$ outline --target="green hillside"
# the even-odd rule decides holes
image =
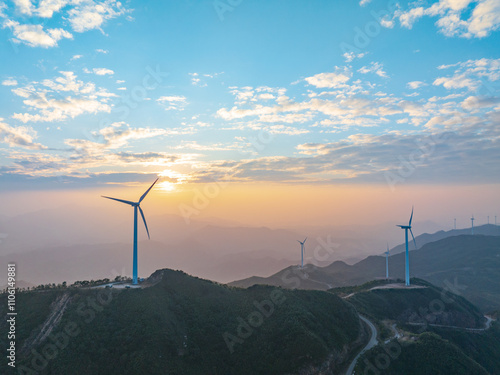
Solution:
[[[358,362],[356,369],[356,374],[399,374],[412,375],[435,374],[500,374],[500,325],[494,322],[490,326],[477,308],[464,298],[446,291],[420,279],[411,279],[412,288],[383,289],[387,284],[381,281],[375,281],[354,287],[334,288],[330,292],[344,296],[346,300],[353,304],[359,312],[368,317],[378,329],[380,344],[363,355]]]
[[[462,297],[448,293],[423,280],[411,279],[415,289],[374,289],[357,292],[347,299],[362,314],[377,320],[382,320],[386,319],[393,320],[400,324],[430,324],[474,328],[483,328],[485,319],[479,310],[467,300]],[[335,292],[335,288],[330,291]]]
[[[179,271],[161,270],[150,277],[151,287],[140,289],[63,289],[47,292],[27,292],[18,294],[18,309],[26,319],[19,321],[18,352],[18,366],[37,370],[37,374],[135,374],[278,374],[295,373],[299,370],[323,365],[337,372],[362,344],[363,332],[357,315],[352,306],[333,294],[319,291],[286,290],[267,286],[258,286],[247,289],[233,288],[189,276]],[[49,336],[40,342],[34,341],[43,323],[58,305],[63,308],[63,296],[69,297],[62,316]],[[1,315],[5,316],[6,294],[1,296]],[[6,348],[5,336],[1,335],[0,346],[4,353]],[[27,343],[31,343],[22,356],[19,349]],[[6,368],[6,359],[3,355],[0,365],[2,369]]]
[[[465,354],[454,344],[444,340],[437,335],[430,333],[423,333],[417,337],[415,341],[399,343],[393,343],[385,346],[378,346],[363,355],[358,362],[355,370],[356,374],[413,375],[486,375],[490,374],[486,369]]]

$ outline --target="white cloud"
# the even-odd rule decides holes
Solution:
[[[10,8],[6,7],[4,3],[0,3],[0,16],[3,20],[2,27],[11,29],[13,34],[12,40],[17,43],[23,43],[32,47],[41,47],[45,48],[56,47],[61,39],[72,39],[73,35],[66,28],[68,21],[73,31],[82,32],[94,29],[98,29],[102,31],[101,27],[106,21],[131,12],[122,3],[116,0],[42,0],[35,3],[30,0],[14,0],[14,7]],[[21,24],[17,20],[21,14],[23,20],[30,16],[34,22],[39,18],[50,19],[50,24],[55,25],[60,22],[60,27],[46,28],[41,24]],[[97,50],[104,53],[104,50]]]
[[[4,28],[9,28],[13,31],[14,37],[12,40],[17,43],[23,43],[32,47],[39,47],[48,48],[57,46],[59,41],[64,38],[69,39],[73,38],[72,34],[62,29],[50,29],[44,30],[43,26],[39,25],[23,25],[16,21],[8,20],[3,23]]]
[[[9,79],[5,79],[2,83],[2,85],[7,86],[17,86],[18,84],[17,80],[10,78]]]
[[[427,85],[424,82],[420,81],[412,81],[407,83],[407,87],[411,89],[415,90],[421,87]]]
[[[198,86],[201,87],[205,87],[207,86],[206,79],[211,79],[216,77],[224,73],[224,72],[215,73],[207,74],[203,74],[195,72],[193,73],[188,73],[191,77],[191,81],[192,85]]]
[[[394,22],[392,19],[384,18],[380,20],[381,27],[382,26],[386,28],[393,28],[395,23]]]
[[[367,54],[365,53],[360,53],[356,54],[353,52],[347,52],[343,54],[343,58],[344,57],[346,62],[348,63],[353,61],[354,59],[358,58],[358,59],[363,57]]]
[[[183,110],[186,105],[188,104],[185,96],[163,96],[155,100],[159,103],[163,106],[164,106],[165,110]]]
[[[120,1],[112,0],[108,0],[98,3],[91,0],[78,2],[74,8],[68,11],[68,19],[74,32],[83,32],[94,29],[100,29],[103,23],[108,20],[118,17],[129,12],[129,10],[125,9]]]
[[[114,71],[106,68],[94,68],[93,70],[94,74],[102,76],[105,75],[113,75],[114,73]]]
[[[51,18],[54,13],[58,12],[73,1],[69,0],[43,0],[39,2],[38,7],[34,6],[31,0],[13,0],[16,6],[18,11],[23,14],[29,16],[37,16],[43,18]]]
[[[305,78],[305,81],[309,84],[319,88],[337,88],[344,87],[349,80],[351,78],[352,74],[347,67],[343,69],[336,67],[336,72],[324,73],[320,73],[310,77]]]
[[[371,73],[374,73],[383,78],[388,78],[387,74],[386,73],[383,69],[383,64],[376,62],[371,62],[369,66],[364,66],[357,71],[363,74]]]
[[[83,55],[75,55],[69,60],[73,60],[71,61],[79,59],[83,57]]]
[[[414,23],[419,19],[425,16],[434,17],[439,17],[435,24],[440,32],[449,37],[456,36],[467,38],[482,38],[487,36],[500,27],[500,2],[497,0],[441,0],[428,7],[418,6],[419,2],[410,5],[410,9],[405,11],[401,10],[395,11],[394,17],[399,19],[402,26],[411,29]]]
[[[364,6],[371,2],[371,0],[360,0],[359,4],[360,6]]]
[[[107,54],[110,52],[108,50],[100,49],[96,49],[97,54],[98,53]]]
[[[60,76],[53,79],[46,79],[41,82],[34,82],[23,87],[19,87],[12,90],[14,94],[24,99],[23,102],[33,113],[15,113],[12,117],[23,122],[52,121],[60,121],[69,117],[73,118],[79,115],[87,113],[110,112],[112,106],[108,103],[110,98],[117,95],[108,92],[102,88],[96,88],[95,84],[91,82],[84,83],[72,72],[61,71]]]
[[[483,59],[485,58],[477,60],[469,60],[455,64],[447,65],[443,65],[437,68],[443,70],[452,67],[456,67],[453,75],[449,76],[436,78],[433,84],[437,86],[441,85],[447,89],[460,89],[465,88],[470,91],[481,89],[488,91],[492,91],[489,87],[490,83],[500,80],[500,59]]]
[[[30,149],[42,149],[47,148],[39,143],[35,143],[34,140],[37,136],[37,132],[30,127],[20,126],[16,127],[12,127],[5,123],[4,123],[2,118],[0,118],[0,141],[7,144],[11,147],[20,147]]]

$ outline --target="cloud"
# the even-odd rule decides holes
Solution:
[[[486,59],[473,60],[469,60],[455,64],[438,66],[438,69],[442,70],[449,69],[451,66],[456,68],[452,76],[439,77],[434,80],[433,85],[437,86],[441,85],[447,89],[467,89],[468,91],[472,91],[480,89],[484,91],[491,91],[491,83],[500,80],[500,59]]]
[[[113,75],[114,73],[114,71],[106,68],[94,68],[93,71],[96,75],[101,75],[99,76],[108,75]]]
[[[71,26],[72,30],[79,33],[94,29],[98,29],[102,31],[101,27],[105,22],[131,12],[121,2],[114,0],[99,1],[95,0],[47,0],[39,1],[36,5],[30,0],[14,0],[14,7],[8,7],[0,3],[0,16],[3,20],[2,27],[11,29],[13,34],[12,42],[23,43],[31,47],[39,47],[46,48],[58,46],[58,42],[63,39],[73,39],[73,35],[67,28],[67,22]],[[44,25],[35,23],[23,24],[15,19],[19,18],[25,20],[28,16],[35,22],[38,18],[45,19],[50,19],[50,24],[55,26],[60,23],[59,27],[45,29]]]
[[[163,96],[155,100],[159,103],[166,109],[164,110],[184,110],[184,107],[188,104],[185,96]]]
[[[12,127],[5,123],[4,123],[2,118],[0,118],[0,138],[1,142],[7,144],[11,147],[20,147],[28,149],[39,150],[47,148],[39,143],[34,142],[38,134],[30,127],[20,126],[16,127]]]
[[[363,57],[367,54],[365,53],[360,53],[356,54],[353,52],[347,52],[343,54],[343,58],[344,57],[346,62],[348,63],[353,61],[354,59],[358,58],[358,59]]]
[[[68,11],[68,20],[70,23],[73,30],[80,33],[90,30],[97,29],[101,29],[101,26],[108,20],[112,19],[130,12],[130,10],[125,9],[121,2],[114,0],[107,0],[103,2],[88,1],[84,1],[78,2],[76,6]]]
[[[371,0],[360,0],[359,4],[360,6],[364,6],[371,2]]]
[[[343,69],[336,67],[336,72],[324,73],[320,73],[310,77],[305,78],[305,81],[309,84],[319,88],[335,88],[344,87],[345,83],[349,81],[352,76],[352,74],[346,66]]]
[[[418,6],[419,2],[411,4],[409,9],[405,11],[399,9],[395,11],[394,18],[398,18],[402,26],[411,29],[414,23],[424,16],[433,17],[437,17],[436,25],[441,33],[448,37],[452,37],[456,36],[466,38],[485,38],[500,27],[500,2],[497,0],[441,0],[428,7]]]
[[[2,85],[7,86],[17,86],[18,84],[17,80],[10,78],[8,79],[7,79],[3,81],[2,80]]]
[[[83,55],[75,55],[69,60],[73,60],[71,61],[79,59],[83,57]]]
[[[421,81],[412,81],[407,83],[407,87],[413,90],[419,89],[421,87],[426,85],[427,84]]]
[[[195,72],[193,73],[188,73],[191,77],[191,81],[192,85],[198,86],[201,87],[206,87],[207,85],[206,80],[214,78],[224,73],[224,72],[205,74]]]
[[[107,54],[110,52],[108,51],[109,50],[99,49],[94,50],[98,53]]]
[[[383,69],[383,64],[376,62],[371,62],[369,66],[364,66],[357,71],[363,74],[371,73],[374,73],[383,78],[388,78],[387,74],[386,73]]]
[[[62,0],[40,1],[38,7],[34,6],[31,0],[14,0],[17,10],[22,14],[29,16],[35,16],[43,18],[51,18],[54,13],[58,12],[73,1],[69,0]]]
[[[8,20],[3,23],[3,28],[9,28],[13,31],[14,37],[12,40],[17,43],[23,43],[32,47],[39,47],[48,48],[57,46],[59,41],[64,38],[69,39],[73,38],[72,34],[62,29],[58,28],[44,30],[43,26],[39,25],[23,25],[18,23],[17,21]]]
[[[12,90],[14,94],[24,99],[23,102],[33,113],[15,113],[12,117],[22,122],[55,121],[60,121],[68,118],[73,118],[79,115],[87,113],[110,112],[111,110],[110,98],[117,95],[108,92],[102,88],[96,88],[95,84],[91,82],[86,83],[78,79],[74,72],[66,71],[60,71],[60,76],[53,79],[46,79],[41,82],[33,82],[23,87],[19,87]]]

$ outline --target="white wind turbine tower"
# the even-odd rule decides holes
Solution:
[[[301,245],[301,268],[303,268],[304,256],[304,245],[307,239],[307,236],[302,242],[298,240],[297,240]]]
[[[405,230],[405,243],[406,247],[405,260],[405,285],[408,286],[410,285],[409,262],[408,239],[408,230],[411,233],[414,243],[416,249],[416,242],[411,229],[411,225],[413,214],[413,206],[410,218],[409,223],[408,225],[396,225],[399,227]]]
[[[386,278],[388,281],[389,277],[388,260],[388,258],[390,253],[389,246],[387,243],[387,251],[385,252],[386,258]]]
[[[472,216],[471,219],[472,226],[471,227],[471,233],[473,236],[474,232],[474,220],[475,220],[473,216],[474,215],[470,215]]]
[[[102,197],[113,200],[130,205],[130,206],[134,207],[134,228],[133,251],[133,284],[137,284],[137,239],[138,235],[137,230],[137,213],[139,209],[141,215],[149,238],[150,238],[149,233],[144,214],[140,206],[140,204],[158,180],[158,177],[154,182],[140,198],[138,202],[133,202],[106,196],[102,196]]]

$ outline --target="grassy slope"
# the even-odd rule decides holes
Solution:
[[[472,328],[482,328],[484,319],[479,310],[467,300],[462,297],[450,294],[442,294],[442,290],[422,280],[412,279],[413,284],[420,284],[427,287],[420,289],[378,289],[365,291],[357,293],[348,299],[357,309],[361,313],[379,320],[388,319],[395,320],[401,323],[421,323],[438,324]]]
[[[403,343],[400,347],[401,350],[398,356],[396,350],[392,351],[394,359],[387,355],[387,353],[380,345],[364,354],[358,362],[355,370],[357,374],[370,374],[399,375],[403,374],[408,375],[483,375],[488,375],[488,372],[480,365],[461,351],[458,347],[434,334],[430,333],[424,333],[418,337],[417,341],[409,343]],[[384,362],[383,358],[389,360]],[[380,372],[375,372],[374,368]]]
[[[387,368],[383,359],[388,352],[379,346],[370,351],[358,362],[357,373],[373,374],[365,359],[383,374],[405,374],[409,375],[438,374],[500,374],[500,324],[494,322],[490,330],[480,332],[425,326],[414,326],[403,324],[415,313],[413,320],[431,323],[442,323],[443,318],[448,324],[471,327],[473,323],[478,327],[483,327],[483,321],[478,309],[462,297],[442,294],[440,289],[422,280],[412,279],[412,284],[426,285],[427,289],[391,290],[368,290],[381,282],[371,282],[356,287],[331,289],[332,293],[343,294],[355,292],[356,294],[348,299],[361,312],[371,317],[375,324],[382,328],[381,319],[394,319],[407,330],[411,331],[416,341],[393,341],[390,346],[398,345],[402,353],[390,359]],[[441,314],[430,314],[430,306],[440,306],[440,300],[446,308]]]
[[[179,374],[277,374],[293,372],[312,363],[322,363],[331,352],[341,352],[343,348],[357,338],[359,331],[359,320],[352,307],[333,294],[319,291],[293,291],[264,286],[242,289],[232,288],[192,277],[177,271],[162,270],[164,279],[150,288],[139,290],[80,290],[74,293],[69,307],[55,332],[60,332],[69,324],[74,323],[81,332],[76,337],[70,338],[67,347],[59,351],[40,374]],[[271,299],[275,292],[281,293],[282,304],[276,305],[274,311],[240,343],[235,344],[233,354],[229,351],[223,337],[224,331],[236,335],[240,317],[247,321],[250,314],[258,310],[253,303]],[[102,302],[107,293],[111,293],[112,299],[108,304],[98,302],[99,292]],[[31,312],[33,308],[28,301],[22,310]],[[36,349],[42,353],[48,341]],[[28,357],[24,363],[29,365],[33,357]]]

